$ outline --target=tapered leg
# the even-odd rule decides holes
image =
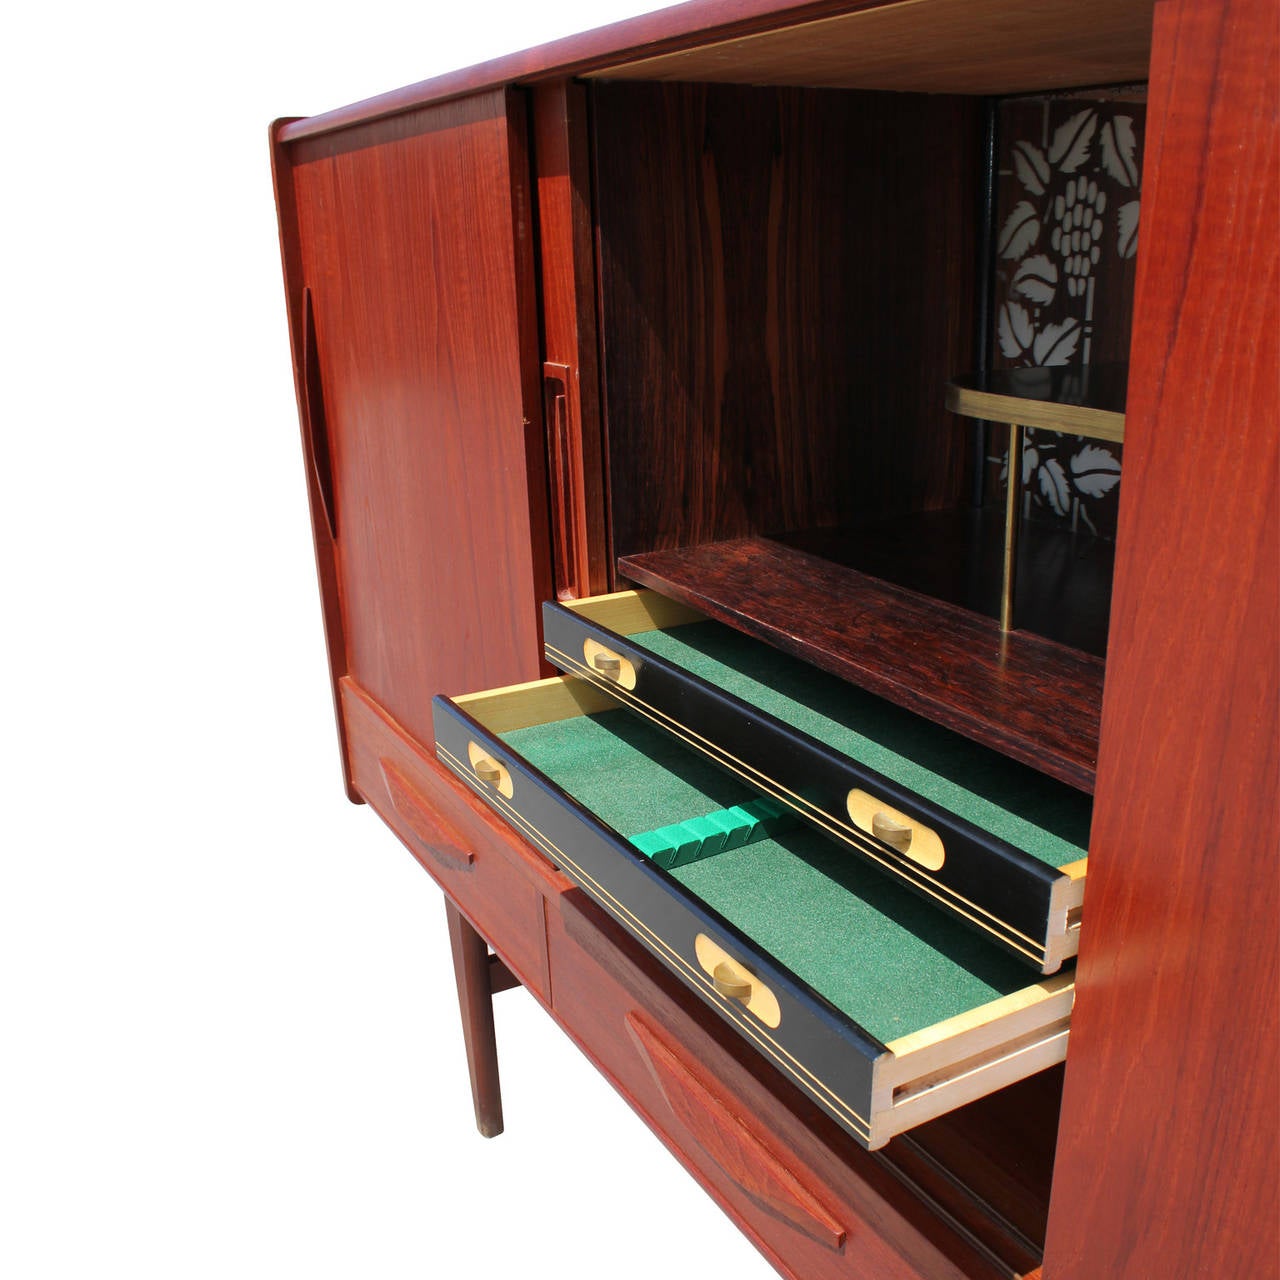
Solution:
[[[445,902],[467,1059],[477,1127],[484,1137],[495,1137],[504,1130],[492,1002],[491,968],[487,944],[446,896]]]

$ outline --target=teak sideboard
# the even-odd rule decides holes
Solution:
[[[376,811],[444,890],[479,1130],[502,1130],[491,997],[518,983],[540,1003],[781,1273],[803,1280],[1044,1276],[1046,1280],[1277,1275],[1277,1047],[1280,724],[1280,448],[1277,11],[1273,0],[916,0],[894,3],[698,0],[270,130],[288,313],[333,691],[348,795]],[[1093,800],[1086,859],[1040,879],[1059,930],[1047,949],[996,917],[1006,861],[960,898],[925,854],[911,803],[873,798],[866,823],[765,783],[810,826],[841,828],[863,876],[906,879],[929,945],[949,913],[1006,967],[1031,961],[1024,989],[900,1039],[866,1031],[782,955],[734,953],[749,938],[511,751],[520,731],[640,712],[737,774],[752,771],[693,717],[821,765],[825,748],[674,672],[678,725],[636,683],[636,667],[659,671],[643,630],[693,618],[754,654],[860,691],[971,752]],[[1139,182],[1133,126],[1097,123],[1091,101],[1142,101],[1141,234],[1118,350],[1121,411],[1059,423],[1068,434],[1124,422],[1119,514],[1089,645],[1074,633],[1085,560],[1042,550],[1071,534],[1019,519],[1015,450],[1001,615],[992,605],[1001,530],[987,518],[1001,457],[1030,420],[1012,412],[973,426],[946,407],[999,383],[994,361],[1034,367],[1068,325],[1030,337],[1032,302],[1094,289],[1087,249],[1094,216],[1133,253],[1138,201],[1123,215],[1075,172],[1093,145],[1122,185]],[[1048,202],[1062,183],[1052,248],[993,212],[995,105],[1038,94],[1067,104],[1051,146],[1016,155],[1017,178]],[[993,315],[991,285],[1017,243],[1023,305]],[[649,782],[604,779],[625,797]]]

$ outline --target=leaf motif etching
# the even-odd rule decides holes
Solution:
[[[1091,143],[1098,124],[1097,111],[1086,109],[1073,116],[1056,129],[1048,154],[1048,162],[1064,173],[1076,173],[1089,157]]]
[[[1132,118],[1120,116],[1104,125],[1101,136],[1101,161],[1106,173],[1125,188],[1136,188],[1139,183],[1139,173],[1136,162],[1136,137]]]
[[[1135,200],[1127,203],[1118,211],[1118,230],[1117,245],[1120,255],[1125,258],[1131,258],[1136,254],[1139,211],[1139,202]]]
[[[1105,447],[1095,444],[1085,444],[1070,460],[1070,477],[1072,487],[1079,493],[1087,497],[1101,497],[1117,485],[1120,478],[1120,464],[1112,452]]]
[[[1015,208],[1006,221],[1000,235],[998,250],[1002,258],[1017,258],[1033,246],[1040,235],[1040,222],[1035,208],[1030,202],[1022,201]]]

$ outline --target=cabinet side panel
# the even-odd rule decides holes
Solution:
[[[269,135],[295,388],[301,426],[302,448],[332,692],[347,796],[355,803],[364,803],[354,782],[344,707],[339,692],[339,682],[347,672],[346,646],[342,623],[335,540],[330,529],[318,473],[313,460],[314,438],[308,408],[306,382],[306,302],[292,164],[280,135],[290,121],[284,118],[273,123]]]
[[[1277,1261],[1277,936],[1278,758],[1280,532],[1275,494],[1280,432],[1277,201],[1277,27],[1274,0],[1165,0],[1157,8],[1122,502],[1094,822],[1074,1019],[1044,1273],[1047,1280],[1152,1275],[1176,1277],[1272,1274]]]
[[[971,363],[975,176],[979,172],[976,99],[716,85],[610,83],[593,87],[606,408],[614,546],[617,556],[755,533],[846,523],[865,517],[950,506],[962,492],[966,429],[942,407],[945,378]]]
[[[338,569],[348,672],[412,733],[429,742],[432,694],[536,677],[540,672],[537,604],[549,589],[544,451],[539,400],[531,209],[522,99],[499,92],[429,107],[381,123],[299,143],[291,155],[304,287],[310,289],[333,482]]]

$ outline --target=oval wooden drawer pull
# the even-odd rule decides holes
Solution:
[[[712,974],[712,981],[715,988],[721,995],[747,1003],[751,1000],[752,984],[750,978],[736,967],[731,961],[725,960],[716,965]]]
[[[474,769],[477,775],[482,780],[494,785],[500,781],[502,772],[500,767],[487,757],[483,757],[474,763]]]
[[[882,811],[874,814],[872,818],[872,833],[879,839],[902,852],[906,852],[910,848],[912,837],[912,827],[899,822]]]
[[[942,839],[935,830],[862,790],[853,788],[848,794],[846,803],[849,816],[856,827],[927,870],[938,871],[945,863],[946,851]]]
[[[587,637],[583,642],[583,659],[587,668],[607,680],[629,690],[635,690],[637,682],[637,667],[635,662],[601,644],[593,638]]]
[[[754,974],[705,934],[699,932],[694,939],[695,954],[699,964],[710,980],[715,991],[723,997],[740,1002],[765,1025],[775,1029],[781,1022],[781,1008],[773,991]]]
[[[511,775],[507,767],[489,755],[485,748],[474,742],[468,742],[468,759],[474,773],[481,782],[497,791],[508,800],[512,798],[514,789]]]

